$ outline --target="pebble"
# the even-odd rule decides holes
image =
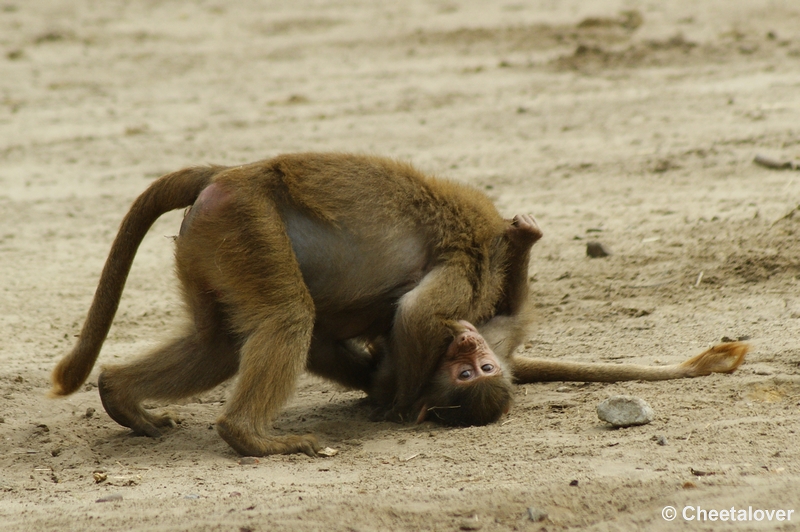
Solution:
[[[459,528],[466,531],[479,530],[482,528],[482,525],[478,519],[477,515],[470,518],[462,520]]]
[[[666,437],[663,435],[658,435],[655,439],[656,443],[661,446],[666,446],[668,442],[667,441]]]
[[[96,500],[97,503],[109,502],[118,501],[122,501],[123,499],[122,495],[118,494],[110,494]]]
[[[601,243],[596,241],[592,241],[587,243],[586,248],[586,253],[588,257],[595,258],[600,258],[609,256],[612,254],[610,250]]]
[[[114,476],[110,478],[106,478],[109,485],[126,487],[139,485],[141,483],[142,479],[141,475],[123,475],[119,476]]]
[[[327,447],[317,452],[319,453],[316,453],[320,456],[325,457],[332,457],[338,454],[338,450],[328,447]]]
[[[599,403],[596,408],[597,414],[600,419],[609,423],[615,427],[625,427],[639,425],[643,425],[651,422],[654,417],[654,411],[645,401],[638,397],[621,395],[619,396],[613,396]]]
[[[534,507],[527,508],[528,517],[531,521],[535,522],[539,522],[545,520],[548,516],[547,512],[541,509]]]

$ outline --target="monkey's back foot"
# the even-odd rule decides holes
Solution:
[[[176,423],[172,416],[165,414],[153,414],[144,410],[138,402],[126,396],[111,384],[112,380],[107,371],[103,371],[98,378],[98,388],[103,407],[111,418],[120,425],[130,428],[136,434],[156,438],[162,436],[159,428],[174,427]]]
[[[317,439],[313,434],[285,436],[277,436],[267,437],[250,433],[235,426],[223,417],[216,422],[216,429],[218,433],[235,451],[244,456],[264,456],[276,454],[287,454],[302,453],[315,458],[322,448]]]
[[[713,373],[730,373],[737,369],[744,361],[745,356],[751,347],[747,344],[742,342],[729,342],[716,345],[696,356],[682,363],[680,367],[686,371],[690,377],[703,376]]]

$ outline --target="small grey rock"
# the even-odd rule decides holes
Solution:
[[[600,258],[610,256],[612,253],[601,243],[596,241],[592,241],[587,243],[586,248],[586,253],[588,257],[595,258]]]
[[[479,530],[482,528],[482,523],[478,519],[476,515],[472,517],[467,519],[462,520],[459,526],[460,530],[470,531]]]
[[[97,503],[112,502],[118,501],[122,501],[123,499],[122,495],[118,494],[111,494],[104,496],[96,500]]]
[[[668,442],[667,443],[667,438],[663,435],[659,435],[655,437],[655,439],[656,443],[661,446],[666,446]]]
[[[527,510],[528,517],[531,521],[535,522],[539,522],[545,520],[548,516],[547,512],[541,509],[534,507],[528,507]]]
[[[652,422],[654,415],[654,411],[645,401],[638,397],[621,395],[619,396],[613,396],[599,403],[596,408],[597,414],[600,419],[607,422],[616,427],[625,427],[638,425],[642,425]]]

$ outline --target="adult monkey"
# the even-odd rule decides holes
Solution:
[[[348,386],[363,389],[393,418],[422,419],[431,411],[444,421],[463,424],[491,422],[510,406],[508,383],[512,375],[523,381],[540,380],[537,362],[512,356],[527,323],[527,266],[530,246],[542,235],[532,218],[518,215],[512,222],[502,219],[486,196],[471,188],[426,177],[408,165],[380,158],[338,154],[294,154],[242,166],[189,168],[159,178],[136,200],[123,221],[108,258],[79,341],[53,371],[53,395],[69,395],[87,379],[112,322],[136,249],[152,223],[164,212],[190,206],[176,243],[176,268],[192,318],[181,336],[132,363],[104,368],[97,383],[103,404],[112,419],[140,434],[159,436],[159,428],[174,424],[168,416],[146,412],[140,404],[147,399],[173,400],[209,389],[239,373],[239,381],[216,425],[218,433],[239,453],[249,455],[300,452],[313,455],[320,447],[313,435],[277,437],[269,434],[269,424],[288,398],[303,367]],[[728,343],[714,368],[699,363],[701,372],[734,370],[747,347]],[[553,375],[569,378],[585,364]],[[634,369],[629,378],[643,378]]]

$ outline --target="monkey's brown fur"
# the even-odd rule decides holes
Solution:
[[[481,323],[492,317],[504,287],[507,245],[502,237],[508,225],[485,196],[469,187],[429,178],[404,164],[380,158],[332,154],[298,154],[233,168],[212,167],[188,169],[159,178],[133,205],[115,242],[78,345],[53,372],[53,395],[69,395],[87,378],[107,333],[138,243],[159,213],[192,205],[176,243],[176,269],[193,319],[178,338],[131,364],[105,367],[98,382],[104,406],[113,419],[141,434],[156,435],[171,419],[152,415],[140,406],[144,399],[172,400],[209,389],[239,372],[239,382],[216,426],[221,436],[240,453],[257,455],[301,451],[313,454],[318,444],[312,436],[278,438],[269,435],[269,424],[290,394],[303,367],[352,386],[367,388],[374,364],[344,343],[348,338],[385,336],[394,378],[382,382],[383,405],[405,413],[417,401],[452,336],[448,324],[459,318]],[[358,376],[342,375],[340,360],[348,359],[347,372]]]
[[[138,245],[153,222],[166,211],[191,206],[176,241],[176,269],[191,318],[180,336],[132,363],[104,367],[98,381],[102,403],[113,420],[142,434],[158,436],[159,428],[173,424],[168,416],[149,413],[140,406],[145,399],[173,400],[208,390],[238,373],[239,380],[216,426],[219,433],[237,452],[247,455],[299,452],[313,454],[320,448],[314,436],[270,436],[270,424],[292,391],[298,375],[304,369],[365,392],[393,418],[414,419],[420,411],[434,412],[443,403],[452,404],[464,389],[442,379],[443,359],[462,320],[478,325],[477,334],[507,367],[475,381],[480,389],[503,389],[511,378],[524,383],[550,378],[592,380],[690,376],[707,370],[704,360],[664,377],[659,368],[641,368],[619,373],[618,366],[567,365],[517,357],[512,352],[523,341],[529,316],[526,310],[529,249],[542,234],[531,217],[501,218],[487,197],[472,188],[428,177],[405,164],[375,157],[334,154],[294,154],[237,167],[196,167],[169,174],[155,181],[132,205],[114,242],[79,341],[53,371],[53,396],[73,393],[89,375],[108,332]],[[478,400],[463,404],[457,398],[458,424],[480,424],[492,421],[508,408],[508,394],[467,392]],[[732,371],[741,362],[746,346],[721,347],[722,371]]]

